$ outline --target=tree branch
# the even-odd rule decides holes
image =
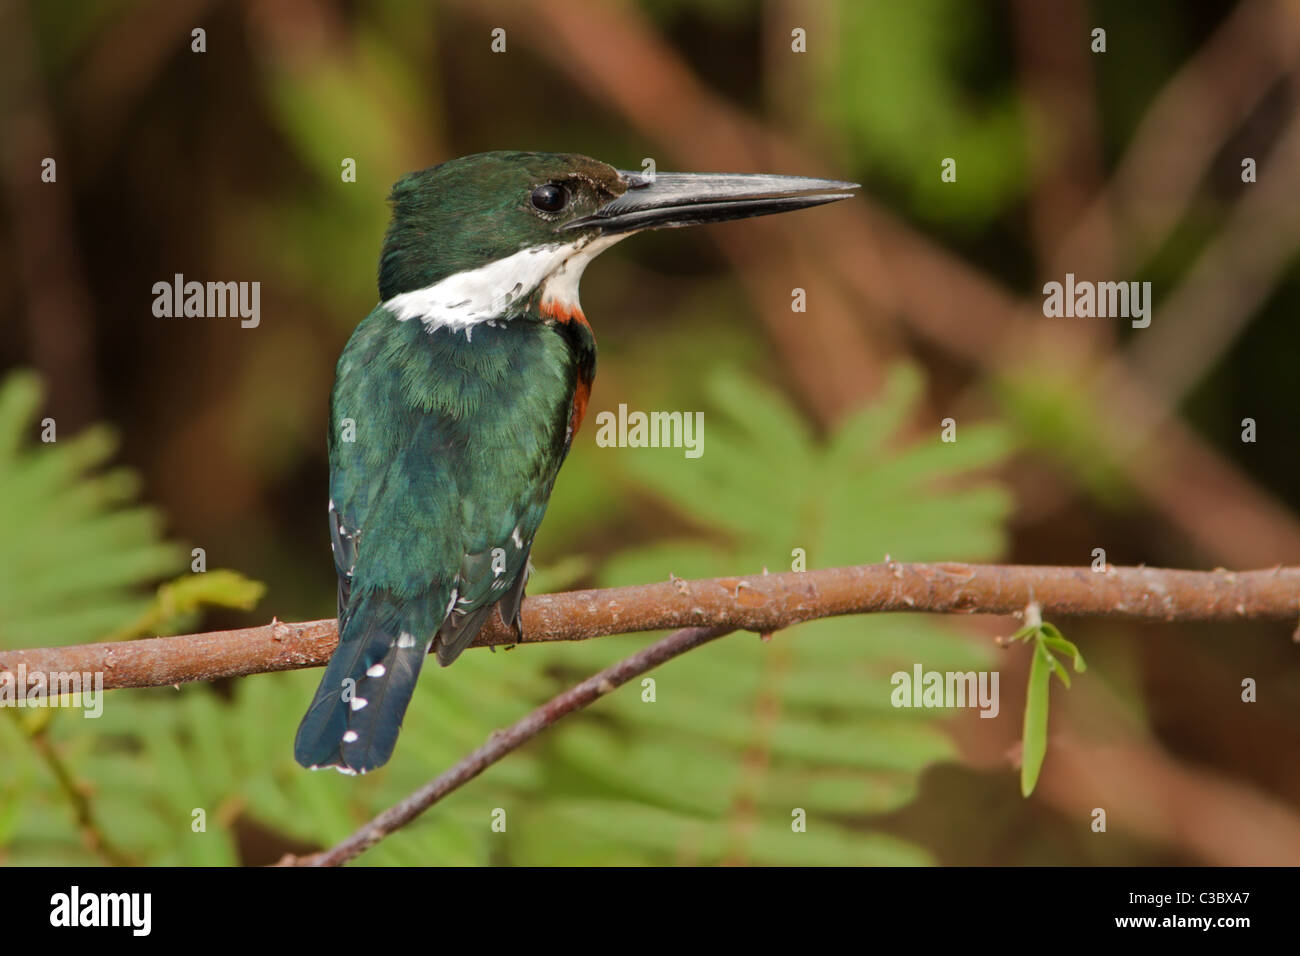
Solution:
[[[535,596],[524,601],[522,640],[493,616],[475,641],[476,646],[579,640],[622,633],[685,627],[719,627],[767,633],[809,620],[851,614],[885,612],[1019,614],[1032,601],[1048,616],[1103,616],[1152,621],[1294,620],[1300,617],[1300,567],[1240,572],[1108,567],[1104,573],[1082,568],[956,564],[886,564],[686,581],[678,579],[653,584]],[[277,622],[261,627],[132,641],[29,650],[0,651],[0,672],[103,672],[105,688],[160,686],[324,665],[337,643],[336,621],[322,620],[293,624]]]
[[[725,627],[681,629],[557,695],[505,730],[494,732],[485,743],[427,784],[373,819],[331,849],[305,857],[287,855],[277,863],[281,866],[339,866],[353,859],[430,808],[434,804],[567,715],[583,708],[635,677],[671,659],[735,630]]]

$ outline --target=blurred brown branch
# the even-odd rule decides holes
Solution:
[[[1127,351],[1126,360],[1142,379],[1164,396],[1171,406],[1183,400],[1229,349],[1286,274],[1300,244],[1300,204],[1295,201],[1295,186],[1289,171],[1300,168],[1300,113],[1291,115],[1269,155],[1258,158],[1261,166],[1288,173],[1265,176],[1244,191],[1219,234],[1210,242],[1162,308],[1174,319],[1156,324]],[[1295,85],[1300,100],[1300,79]]]
[[[1036,164],[1034,189],[1029,198],[1029,212],[1037,258],[1041,267],[1049,270],[1059,242],[1083,217],[1091,197],[1101,191],[1104,172],[1099,106],[1093,93],[1096,80],[1088,47],[1073,40],[1088,33],[1086,8],[1076,0],[1048,6],[1032,0],[1015,0],[1011,7],[1018,66],[1026,96],[1026,105],[1041,142],[1042,155]],[[1070,262],[1074,272],[1084,275],[1107,273],[1114,263],[1114,226],[1107,207],[1102,209],[1088,242]],[[1086,332],[1111,335],[1112,326],[1097,324],[1084,327]]]
[[[1146,840],[1186,848],[1199,860],[1215,866],[1293,866],[1300,857],[1300,820],[1282,797],[1253,781],[1237,779],[1198,762],[1177,759],[1155,740],[1097,740],[1061,715],[1068,728],[1053,737],[1053,771],[1043,782],[1041,798],[1068,814],[1086,817],[1095,807],[1104,805],[1124,817],[1124,828]],[[1206,820],[1233,821],[1230,827],[1197,825]]]
[[[1058,274],[1088,255],[1088,249],[1102,242],[1116,242],[1115,258],[1129,263],[1128,271],[1135,273],[1168,238],[1188,210],[1222,146],[1286,76],[1300,65],[1300,19],[1294,4],[1267,1],[1238,3],[1205,43],[1161,89],[1141,119],[1104,190],[1094,198],[1086,214],[1061,242],[1051,273]]]
[[[94,338],[93,305],[78,244],[74,209],[67,178],[76,161],[62,146],[48,96],[47,83],[40,70],[38,44],[24,3],[0,4],[0,115],[6,128],[0,139],[0,195],[12,218],[10,247],[23,295],[23,314],[34,363],[47,379],[60,385],[49,398],[49,408],[62,425],[84,425],[98,417],[100,402],[99,373],[92,358]],[[53,161],[54,181],[43,181],[45,161]]]
[[[494,732],[484,744],[415,792],[376,817],[331,849],[305,857],[284,856],[277,866],[338,866],[355,858],[388,835],[410,822],[446,796],[564,717],[592,703],[633,678],[669,660],[732,631],[729,627],[681,629],[557,695],[505,730]]]
[[[1042,324],[1040,302],[1030,304],[872,201],[863,198],[824,215],[838,218],[837,226],[792,237],[757,224],[746,230],[717,230],[713,236],[727,255],[741,263],[766,327],[817,419],[829,423],[873,392],[882,358],[900,349],[896,315],[941,352],[1011,381],[1050,362],[1055,378],[1091,392],[1098,381],[1094,351],[1079,326]],[[709,89],[645,16],[633,7],[585,2],[548,4],[533,0],[508,4],[481,1],[461,4],[466,14],[497,24],[527,20],[535,28],[519,31],[538,56],[690,168],[764,166],[821,175],[827,170],[782,130],[755,120]],[[1229,18],[1156,99],[1115,176],[1063,247],[1081,248],[1095,242],[1099,224],[1115,219],[1117,250],[1152,248],[1175,223],[1222,139],[1296,60],[1300,21],[1286,5],[1260,3]],[[1107,457],[1160,515],[1215,561],[1245,565],[1284,561],[1300,549],[1300,519],[1168,412],[1167,399],[1147,385],[1121,360],[1109,368],[1097,418]],[[791,324],[788,311],[789,275],[818,290],[819,306]],[[1172,149],[1186,151],[1178,173],[1164,180]],[[1260,41],[1270,53],[1263,58],[1249,52]],[[1191,126],[1196,133],[1159,135]]]
[[[1109,567],[1103,572],[1081,567],[890,563],[650,584],[535,596],[524,601],[522,639],[494,617],[475,640],[475,647],[578,640],[624,633],[686,627],[723,627],[767,634],[805,621],[850,614],[900,612],[1018,615],[1033,602],[1048,616],[1102,616],[1151,621],[1291,620],[1300,617],[1300,567],[1242,572]],[[336,621],[323,620],[135,641],[0,652],[0,673],[23,667],[29,672],[103,672],[105,689],[169,685],[324,665],[337,643]]]

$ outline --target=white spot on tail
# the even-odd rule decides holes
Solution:
[[[366,670],[366,674],[368,677],[375,678],[382,677],[386,672],[385,666],[381,663],[376,663]]]
[[[368,700],[360,697],[353,697],[350,703],[351,709],[354,711],[359,711],[368,705]]]
[[[414,637],[409,633],[403,631],[400,635],[396,646],[400,649],[405,649],[413,647],[415,643]]]
[[[348,730],[343,734],[342,741],[345,743],[351,743],[357,741],[359,734],[354,730]]]

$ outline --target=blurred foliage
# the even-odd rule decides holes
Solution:
[[[178,547],[159,541],[161,518],[154,510],[128,504],[138,495],[139,480],[129,471],[120,467],[90,477],[87,473],[107,462],[117,442],[108,427],[92,427],[73,437],[50,441],[34,450],[26,447],[43,396],[39,380],[31,373],[13,373],[0,382],[0,525],[10,546],[0,550],[0,607],[5,608],[0,637],[6,647],[35,647],[89,642],[145,611],[149,600],[137,594],[134,586],[184,566],[184,555]],[[40,432],[56,426],[42,422]]]
[[[924,849],[862,827],[863,818],[897,808],[913,798],[921,770],[954,754],[934,715],[891,708],[890,674],[916,660],[939,670],[987,667],[989,655],[947,625],[912,619],[847,619],[802,625],[764,645],[737,635],[696,651],[655,672],[656,697],[647,704],[632,686],[565,723],[366,855],[365,863],[683,863],[843,864],[927,862]],[[78,712],[42,712],[40,728],[92,796],[98,826],[129,859],[164,864],[226,865],[239,861],[235,823],[243,819],[306,845],[330,844],[574,679],[607,665],[648,640],[644,635],[504,653],[477,652],[421,681],[406,719],[400,757],[384,770],[359,779],[301,771],[287,746],[315,679],[312,673],[265,675],[237,681],[228,699],[203,686],[113,694],[92,724],[81,724]],[[632,483],[684,513],[707,537],[629,550],[604,568],[601,580],[613,584],[759,568],[790,559],[793,542],[819,564],[847,563],[890,549],[907,560],[996,555],[1010,499],[987,481],[954,490],[954,483],[997,463],[1007,450],[1006,436],[992,426],[973,428],[956,444],[904,438],[922,385],[915,370],[899,369],[882,399],[819,443],[785,400],[735,371],[714,376],[705,456],[693,461],[662,455],[629,455]],[[68,796],[24,739],[33,731],[21,719],[0,721],[4,752],[0,845],[16,863],[92,862],[96,855],[51,807]],[[579,556],[542,574],[535,585],[566,583],[586,567]],[[219,575],[222,593],[256,597],[256,586]],[[491,813],[499,806],[508,814],[505,838],[491,831]],[[808,815],[808,832],[793,834],[790,815],[799,807]],[[182,602],[183,584],[164,588],[169,612]]]
[[[930,669],[964,670],[989,666],[990,655],[950,626],[922,618],[850,617],[800,625],[763,642],[739,633],[709,644],[654,671],[654,701],[630,687],[604,701],[599,718],[579,721],[548,740],[546,800],[536,803],[525,831],[521,861],[537,864],[575,854],[582,863],[906,864],[928,860],[922,849],[864,828],[863,818],[895,809],[913,799],[921,770],[954,754],[933,713],[894,709],[890,704],[890,675],[921,660]],[[659,580],[788,570],[803,554],[811,567],[859,563],[890,553],[901,560],[932,560],[955,554],[990,558],[999,553],[1010,497],[989,481],[970,483],[970,475],[998,464],[1008,451],[1007,436],[994,426],[972,427],[957,444],[906,436],[922,387],[916,371],[899,368],[880,401],[851,417],[822,443],[782,397],[733,370],[710,378],[703,456],[694,460],[649,449],[621,451],[631,482],[688,520],[700,533],[629,551],[606,563],[600,583],[611,586]],[[642,636],[575,643],[554,648],[553,662],[573,677],[593,672],[645,643]],[[808,814],[807,833],[791,833],[791,814],[798,807]]]
[[[1020,369],[1015,377],[1004,376],[990,383],[990,390],[999,397],[1006,412],[1019,426],[1025,442],[1044,455],[1063,464],[1078,483],[1099,500],[1118,507],[1131,501],[1125,478],[1109,453],[1100,423],[1082,395],[1050,370],[1042,368]]]
[[[842,0],[837,5],[837,55],[826,84],[829,96],[819,101],[828,121],[870,165],[876,176],[898,189],[914,215],[964,230],[979,230],[1026,192],[1030,157],[1008,144],[1026,143],[1025,119],[1010,77],[992,89],[972,89],[971,76],[988,76],[986,58],[996,56],[1001,40],[985,9],[964,0],[930,0],[908,3],[870,3]],[[955,188],[940,179],[940,157],[959,158]]]
[[[109,635],[106,640],[124,640],[136,637],[172,633],[192,626],[196,623],[205,607],[222,607],[248,611],[254,608],[265,592],[266,586],[229,569],[217,569],[200,573],[190,573],[159,586],[154,600],[140,616]]]
[[[137,505],[142,481],[109,463],[116,441],[99,424],[28,450],[42,393],[31,375],[13,375],[0,391],[0,647],[45,645],[332,615],[334,591],[324,508],[326,405],[334,363],[352,327],[372,308],[388,186],[402,172],[492,147],[577,150],[628,166],[665,150],[591,90],[511,37],[511,56],[487,59],[484,24],[460,4],[399,4],[209,5],[204,56],[164,29],[167,0],[27,5],[73,218],[60,255],[83,259],[102,403],[94,417],[120,423],[124,458],[137,466],[155,510]],[[874,402],[825,432],[797,412],[791,374],[705,230],[647,236],[608,252],[582,282],[602,352],[589,419],[604,408],[708,409],[705,458],[690,462],[672,451],[598,449],[590,425],[579,436],[539,536],[532,590],[786,569],[800,547],[812,567],[877,560],[1014,558],[1067,564],[1102,541],[1110,553],[1177,565],[1199,561],[1167,528],[1154,535],[1101,441],[1087,397],[1048,367],[993,380],[932,353],[930,379],[900,367]],[[363,863],[654,862],[920,862],[987,842],[979,863],[1023,853],[1038,863],[1089,859],[1099,842],[1041,806],[1007,809],[1004,778],[988,812],[960,834],[947,823],[975,804],[976,773],[949,768],[940,793],[924,770],[954,753],[932,715],[883,709],[890,671],[921,659],[932,669],[983,667],[988,655],[959,622],[876,615],[806,624],[770,641],[734,634],[655,671],[656,703],[631,685],[517,753],[362,858]],[[111,693],[98,721],[60,710],[0,715],[0,860],[25,863],[111,861],[86,839],[62,766],[119,852],[138,862],[261,862],[338,839],[563,686],[645,643],[647,635],[493,654],[477,651],[422,678],[393,764],[361,779],[303,772],[291,759],[291,737],[318,675],[291,672],[205,686]],[[1047,140],[1028,118],[1009,5],[948,0],[755,4],[737,0],[645,0],[637,5],[708,87],[826,158],[826,171],[865,183],[871,196],[1010,288],[1036,293],[1035,251],[1026,225]],[[1067,695],[1068,706],[1125,675],[1078,723],[1115,716],[1198,763],[1285,792],[1275,748],[1253,755],[1215,683],[1223,672],[1281,672],[1286,661],[1249,632],[1221,642],[1176,639],[1201,654],[1203,674],[1175,684],[1157,631],[1081,624],[1098,674]],[[1300,415],[1293,376],[1300,283],[1280,287],[1182,410],[1219,451],[1294,505],[1298,490],[1292,442],[1235,440],[1244,413],[1278,436]],[[1222,19],[1228,5],[1100,2],[1088,7],[1116,41],[1093,66],[1104,161],[1118,157],[1155,96]],[[264,321],[258,329],[151,319],[143,290],[174,273],[262,280]],[[1056,460],[1071,510],[1021,516],[1008,543],[1009,494],[982,476],[1016,448]],[[56,324],[60,315],[26,315],[19,267],[29,238],[21,228],[0,234],[0,364],[32,364],[35,322]],[[1158,289],[1173,288],[1231,208],[1226,178],[1201,193],[1147,268]],[[963,395],[993,396],[1006,424],[974,428],[964,416],[958,445],[931,440],[933,411]],[[1224,162],[1266,152],[1279,110],[1266,104],[1223,150]],[[793,10],[819,28],[795,70],[771,68]],[[184,574],[187,550],[162,540],[162,511],[174,533],[244,573]],[[1294,719],[1284,687],[1273,724],[1250,734],[1269,746]],[[792,841],[789,812],[807,809],[809,830]],[[940,182],[938,161],[959,158],[957,184]],[[494,807],[508,811],[508,832],[493,835],[487,824]],[[80,383],[51,378],[52,404]],[[342,159],[357,160],[357,182],[340,182]]]
[[[205,606],[252,608],[265,588],[228,569],[190,575],[161,586],[154,600],[141,593],[140,585],[185,565],[183,549],[160,539],[160,520],[154,511],[131,503],[137,496],[139,480],[124,467],[97,472],[112,456],[114,440],[108,428],[95,427],[61,440],[49,421],[34,422],[43,391],[35,374],[17,371],[0,380],[0,515],[16,544],[0,553],[0,606],[6,609],[0,639],[5,647],[53,646],[160,633],[195,622]],[[102,827],[113,832],[111,844],[129,846],[134,854],[148,853],[171,838],[148,801],[133,803],[134,791],[150,778],[171,779],[165,764],[149,764],[159,753],[131,742],[125,767],[110,757],[126,740],[127,727],[155,742],[177,720],[155,705],[151,714],[145,696],[122,709],[127,726],[110,720],[93,726],[108,735],[72,732],[76,720],[60,709],[6,709],[0,725],[0,851],[18,861],[35,863],[94,858],[63,814],[49,812],[53,806],[73,810],[66,771],[84,777],[74,788],[89,787]],[[34,429],[48,441],[30,448],[25,438]],[[103,710],[110,715],[131,696],[122,694]],[[45,743],[61,752],[52,756]]]

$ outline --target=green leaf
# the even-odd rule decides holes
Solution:
[[[261,598],[266,589],[264,584],[250,579],[235,571],[226,569],[215,569],[209,572],[186,574],[160,586],[152,604],[136,618],[110,635],[107,640],[124,640],[144,635],[150,636],[171,633],[184,622],[192,621],[204,606],[251,610]]]
[[[1043,636],[1042,641],[1051,649],[1069,655],[1072,659],[1074,670],[1078,673],[1086,672],[1086,664],[1076,645],[1064,638],[1059,630],[1049,623],[1044,623],[1041,629]]]
[[[1029,678],[1024,716],[1022,743],[1021,792],[1026,799],[1035,788],[1045,756],[1047,741],[1049,691],[1054,659],[1041,643],[1035,642]]]
[[[645,684],[629,685],[551,732],[545,764],[548,786],[510,860],[522,864],[566,861],[608,864],[697,862],[831,863],[924,862],[923,851],[867,830],[854,819],[898,809],[914,798],[922,772],[956,754],[941,722],[949,712],[896,709],[891,705],[891,674],[923,660],[928,668],[968,671],[989,665],[989,650],[957,625],[915,617],[864,616],[814,622],[776,634],[769,644],[740,633],[710,644],[653,671],[653,701]],[[804,549],[809,567],[863,563],[885,555],[978,559],[998,554],[1011,501],[1000,486],[971,476],[999,463],[1010,444],[997,427],[970,426],[956,445],[908,437],[925,387],[919,372],[905,365],[891,371],[884,394],[819,442],[783,396],[730,370],[708,381],[704,454],[695,460],[651,450],[628,455],[624,471],[637,488],[684,520],[670,534],[604,562],[601,585],[789,569],[794,548]],[[547,661],[558,670],[555,689],[644,646],[650,635],[547,647]],[[791,833],[790,814],[796,807],[808,812],[808,832]]]
[[[83,643],[99,639],[148,606],[140,587],[179,570],[184,558],[178,546],[160,541],[161,518],[152,510],[131,504],[139,482],[124,468],[95,473],[110,457],[117,443],[110,429],[95,425],[75,435],[58,435],[55,442],[37,443],[23,438],[39,434],[35,419],[43,396],[39,380],[28,372],[16,372],[0,380],[0,527],[5,527],[5,546],[0,552],[0,605],[5,611],[0,627],[0,647],[32,647]]]
[[[1037,637],[1040,631],[1040,625],[1036,624],[1028,624],[1014,632],[1008,639],[1012,641],[1025,641],[1032,637]]]
[[[1046,648],[1045,642],[1039,642],[1046,653],[1053,673],[1060,679],[1068,690],[1071,685],[1069,674],[1054,655]]]

